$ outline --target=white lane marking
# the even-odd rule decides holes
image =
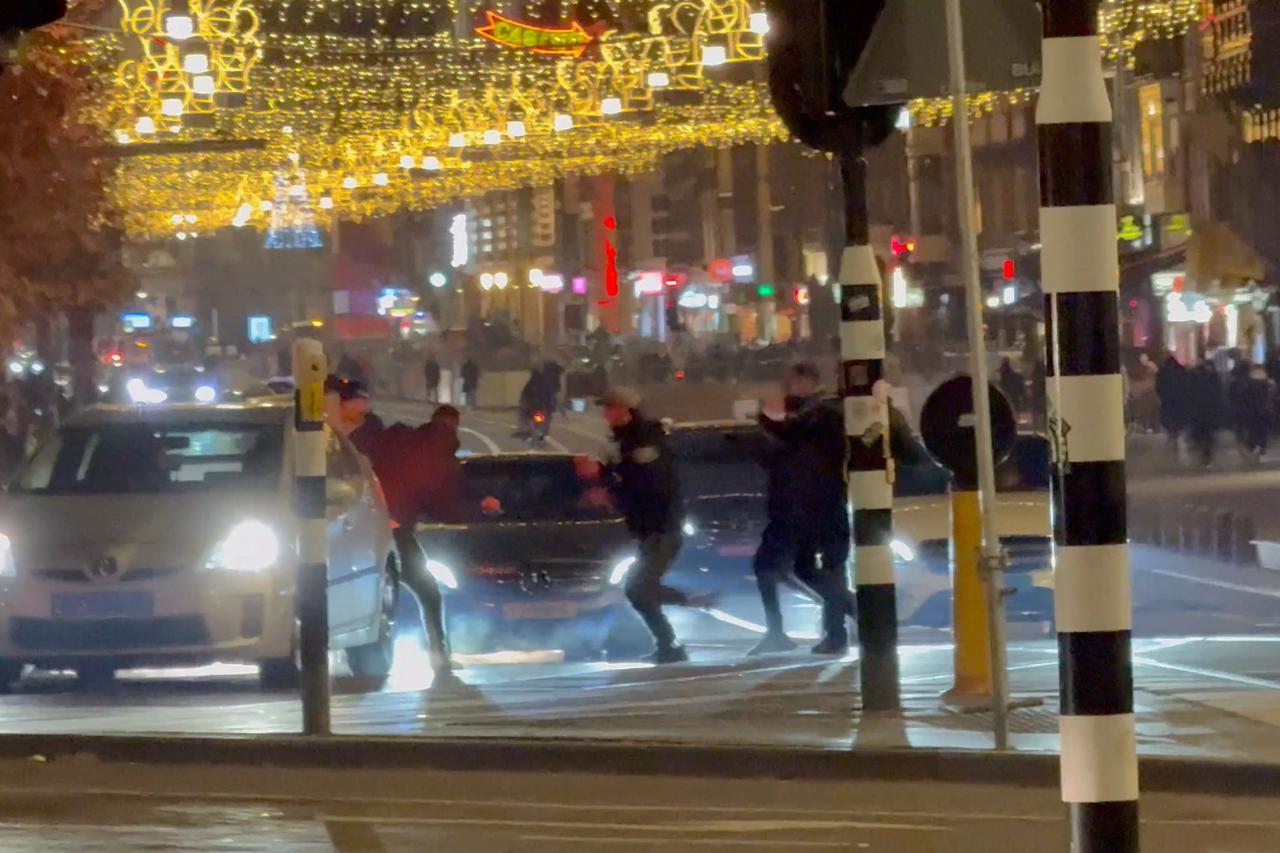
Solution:
[[[459,432],[469,434],[474,436],[484,444],[491,455],[495,455],[501,452],[499,445],[493,440],[484,434],[474,429],[466,427],[459,427]]]
[[[1279,682],[1205,668],[1166,663],[1149,658],[1135,655],[1131,660],[1136,663],[1179,672],[1190,675],[1194,675],[1222,680],[1260,688],[1276,690],[1280,688]]]
[[[1274,598],[1280,598],[1280,590],[1267,589],[1213,579],[1204,578],[1168,570],[1145,567],[1135,567],[1136,571],[1160,575],[1199,584],[1216,587],[1249,594],[1254,594]]]
[[[628,823],[492,819],[483,817],[459,818],[356,816],[322,815],[317,819],[326,823],[357,823],[391,825],[465,826],[470,825],[518,827],[546,827],[563,829],[626,830],[648,833],[734,833],[773,832],[790,830],[847,829],[873,829],[922,832],[954,832],[952,827],[928,824],[903,824],[848,820],[806,821],[786,820],[766,821],[752,820],[693,822],[658,825]]]

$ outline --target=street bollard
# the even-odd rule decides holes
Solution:
[[[985,582],[980,573],[980,556],[982,536],[979,495],[978,491],[955,488],[951,494],[952,544],[952,594],[954,683],[943,697],[945,703],[960,707],[990,705],[993,693],[990,642],[986,609]]]
[[[298,525],[297,607],[299,626],[300,681],[303,710],[303,733],[307,735],[326,735],[330,733],[328,589],[327,574],[328,555],[326,481],[327,465],[324,387],[327,369],[322,345],[318,341],[303,338],[296,341],[292,352],[295,384],[295,508]]]
[[[1235,514],[1228,510],[1222,510],[1215,513],[1213,517],[1213,524],[1214,556],[1224,561],[1231,561],[1233,554],[1233,533],[1235,526]]]

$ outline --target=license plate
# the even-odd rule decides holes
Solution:
[[[87,593],[54,593],[51,600],[51,615],[55,618],[77,619],[123,617],[150,617],[154,615],[155,605],[154,593],[130,590],[112,590]]]
[[[503,616],[510,619],[568,619],[576,617],[579,606],[572,602],[519,602],[503,604]]]
[[[720,556],[731,557],[746,557],[753,556],[757,550],[755,546],[749,545],[725,545],[717,548],[717,552]]]

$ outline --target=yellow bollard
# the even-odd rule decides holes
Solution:
[[[979,571],[982,532],[978,492],[954,489],[951,493],[952,546],[951,565],[954,654],[954,685],[942,696],[945,703],[961,707],[981,706],[990,703],[993,693],[989,632],[984,583]]]

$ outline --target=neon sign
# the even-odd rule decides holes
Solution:
[[[593,38],[576,20],[570,27],[554,28],[544,27],[508,18],[494,11],[487,11],[488,24],[476,29],[477,34],[500,45],[546,55],[580,57]]]

